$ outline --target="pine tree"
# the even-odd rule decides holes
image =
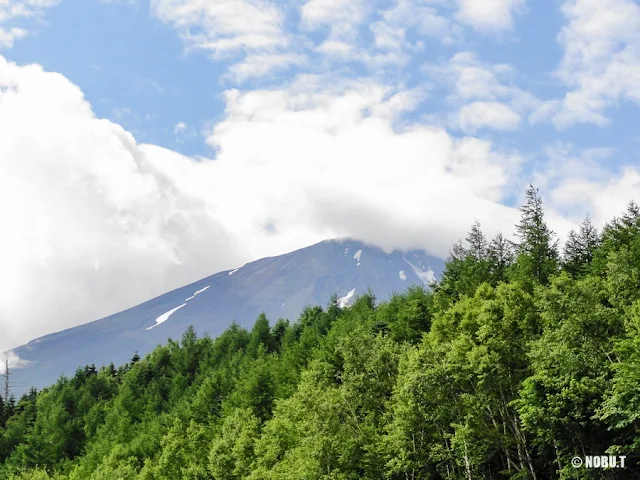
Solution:
[[[456,260],[463,260],[467,256],[468,252],[461,241],[459,241],[454,244],[449,256],[449,261]]]
[[[640,208],[633,200],[628,204],[626,212],[621,217],[617,217],[606,224],[599,239],[599,246],[595,251],[593,260],[590,271],[603,277],[608,268],[609,256],[618,252],[625,247],[638,252],[637,256],[640,260]]]
[[[628,203],[627,210],[621,220],[623,224],[627,227],[633,227],[637,228],[640,227],[640,208],[636,202],[632,200]]]
[[[249,344],[247,350],[251,356],[256,357],[258,350],[260,344],[264,345],[265,352],[270,354],[274,349],[274,344],[268,320],[265,314],[261,313],[255,323],[251,331]]]
[[[480,222],[474,221],[469,234],[466,239],[469,246],[468,253],[473,256],[477,260],[485,260],[488,252],[488,243],[480,226]]]
[[[507,271],[514,261],[514,246],[512,242],[506,239],[502,233],[498,233],[491,241],[488,247],[488,253],[487,255],[490,263],[492,283],[496,284],[507,279]]]
[[[442,276],[442,281],[431,287],[436,291],[455,302],[462,295],[472,296],[481,284],[491,280],[491,267],[489,255],[489,245],[478,221],[475,221],[464,242],[460,241],[455,243],[447,261]]]
[[[578,233],[574,229],[569,233],[568,238],[563,251],[563,266],[565,270],[572,274],[584,273],[585,268],[589,265],[593,258],[596,250],[600,244],[600,237],[598,232],[591,222],[590,218],[587,216],[581,224]]]
[[[466,239],[469,246],[467,251],[467,255],[471,255],[476,261],[481,261],[486,259],[488,252],[488,243],[481,229],[481,224],[477,221],[475,221]]]
[[[530,185],[526,192],[526,203],[520,207],[521,220],[516,226],[516,233],[519,240],[517,247],[518,254],[517,271],[522,280],[533,279],[542,284],[547,284],[550,276],[556,273],[559,259],[558,244],[555,234],[547,225],[544,219],[544,214],[542,206],[542,201],[537,189]]]

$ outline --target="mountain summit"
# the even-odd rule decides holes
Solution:
[[[72,375],[78,367],[87,364],[103,365],[112,362],[117,365],[128,361],[136,350],[142,356],[169,338],[179,338],[189,325],[193,325],[198,332],[218,336],[234,321],[249,329],[262,311],[274,323],[279,317],[295,321],[304,307],[310,305],[326,305],[333,294],[337,294],[340,307],[347,307],[357,295],[365,293],[370,288],[379,300],[385,300],[394,292],[401,292],[411,285],[426,285],[440,274],[443,268],[443,261],[420,251],[386,253],[380,249],[351,239],[326,241],[280,256],[260,259],[233,270],[224,271],[172,291],[127,310],[96,321],[39,338],[15,349],[14,353],[27,363],[26,367],[14,370],[13,381],[22,392],[32,386],[39,388],[52,384],[61,374]]]

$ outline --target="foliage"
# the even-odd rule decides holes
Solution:
[[[333,298],[327,309],[307,307],[296,322],[280,319],[273,325],[261,314],[250,332],[233,323],[219,338],[199,338],[191,327],[178,342],[171,340],[142,359],[136,353],[126,366],[85,367],[42,391],[0,401],[0,479],[153,480],[320,479],[637,478],[640,445],[640,210],[632,203],[624,215],[607,225],[600,236],[587,219],[570,237],[561,260],[552,231],[545,225],[539,193],[529,188],[515,244],[500,234],[488,241],[477,222],[464,241],[454,246],[441,280],[430,291],[416,286],[377,304],[372,294],[362,295],[350,308],[340,309]],[[589,470],[572,468],[571,457],[606,454],[627,455],[627,470]]]

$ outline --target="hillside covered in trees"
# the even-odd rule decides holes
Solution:
[[[352,307],[341,310],[333,299],[327,308],[308,307],[294,323],[259,316],[251,332],[234,325],[217,339],[198,338],[193,329],[141,359],[136,354],[126,366],[81,367],[72,378],[62,378],[49,388],[0,403],[0,479],[150,480],[321,479],[457,479],[638,478],[640,448],[640,209],[633,203],[599,233],[587,218],[561,249],[544,220],[541,200],[536,190],[530,187],[514,241],[502,237],[486,239],[478,223],[473,226],[467,238],[454,246],[441,280],[429,291],[414,287],[377,305],[372,294],[361,296]],[[571,466],[572,456],[627,455],[625,470],[588,470]]]

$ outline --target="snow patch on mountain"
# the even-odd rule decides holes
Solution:
[[[229,275],[231,275],[239,270],[239,268],[238,268],[234,270],[230,272],[229,271]]]
[[[356,290],[355,288],[348,292],[346,296],[339,298],[337,304],[339,308],[344,308],[349,305],[350,298],[351,299],[354,295]]]
[[[185,299],[185,303],[166,312],[156,318],[156,324],[152,326],[147,328],[146,330],[150,330],[154,328],[168,320],[171,315],[188,304],[186,303],[191,300],[201,293],[205,291],[210,288],[210,286],[206,286],[201,289],[196,291],[192,296]]]
[[[399,272],[399,278],[404,281],[408,278],[407,277],[406,273],[402,270],[400,271]]]
[[[362,253],[362,250],[358,250],[354,255],[353,257],[356,261],[358,267],[360,264],[361,257]]]
[[[171,315],[177,311],[187,305],[184,302],[183,304],[168,311],[159,316],[156,320],[156,324],[152,326],[147,328],[146,330],[151,330],[151,329],[156,327],[168,320]]]
[[[423,283],[428,286],[436,280],[436,276],[432,269],[424,269],[417,266],[411,263],[410,261],[403,257],[403,260],[408,264],[409,264],[414,272]]]
[[[197,291],[190,297],[184,300],[187,302],[192,299],[196,297],[199,294],[205,291],[211,287],[209,286],[207,286]]]

